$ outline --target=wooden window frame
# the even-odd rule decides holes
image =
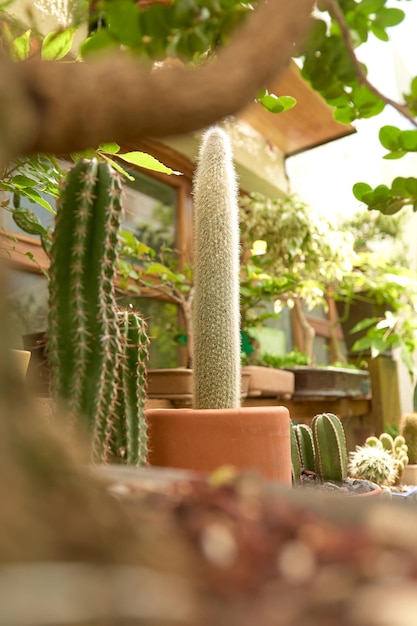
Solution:
[[[195,166],[187,159],[170,148],[157,142],[149,141],[142,141],[138,144],[125,147],[121,151],[140,150],[150,154],[174,170],[182,172],[182,175],[169,175],[156,172],[144,168],[136,167],[137,171],[162,182],[176,190],[175,222],[176,226],[175,233],[176,239],[175,243],[181,263],[191,261],[193,208],[192,199],[192,178]],[[1,236],[0,255],[10,267],[22,271],[41,274],[49,269],[49,260],[38,238],[4,229]],[[27,254],[33,255],[34,262]]]

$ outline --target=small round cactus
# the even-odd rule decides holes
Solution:
[[[352,478],[363,479],[371,481],[379,485],[391,485],[395,482],[397,475],[395,460],[389,452],[381,446],[375,445],[365,445],[363,446],[357,446],[355,451],[350,453],[348,468],[349,474]]]
[[[382,433],[378,438],[374,436],[368,437],[364,445],[382,449],[389,453],[393,459],[396,472],[395,484],[399,484],[405,467],[409,463],[408,454],[408,447],[403,436],[399,435],[394,438],[389,433]]]

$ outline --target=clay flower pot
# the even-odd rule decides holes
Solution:
[[[240,470],[253,469],[257,471],[264,477],[291,487],[290,420],[288,409],[280,406],[261,406],[259,407],[243,407],[235,409],[148,409],[146,413],[148,423],[149,449],[148,461],[150,466],[172,467],[210,473],[221,465],[231,465]]]

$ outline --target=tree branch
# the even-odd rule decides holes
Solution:
[[[84,63],[47,62],[36,59],[13,64],[0,60],[0,75],[8,77],[0,85],[0,98],[3,118],[12,119],[15,127],[24,127],[25,131],[19,133],[17,144],[11,145],[15,155],[41,152],[64,154],[93,147],[108,141],[116,141],[122,144],[143,137],[159,137],[190,132],[207,126],[240,110],[252,100],[260,88],[285,68],[295,50],[294,44],[302,40],[308,29],[313,0],[275,0],[261,2],[259,6],[239,29],[229,46],[220,52],[217,61],[195,70],[176,67],[151,71],[150,67],[121,56],[114,56]],[[22,101],[26,108],[22,119],[15,117],[14,112]],[[4,112],[3,96],[12,88],[14,94],[5,105],[8,109]],[[0,137],[4,131],[0,120]]]
[[[322,9],[327,10],[340,27],[342,37],[354,67],[358,80],[361,85],[365,86],[377,97],[386,104],[392,107],[415,126],[417,126],[417,120],[411,114],[406,105],[402,105],[390,98],[386,96],[381,92],[369,81],[365,72],[355,53],[349,30],[339,3],[334,0],[323,0],[321,5]]]

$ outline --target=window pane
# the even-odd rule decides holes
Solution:
[[[142,241],[157,251],[164,245],[174,249],[176,245],[176,222],[175,218],[176,212],[176,190],[168,185],[143,174],[130,170],[128,172],[134,177],[135,181],[129,181],[125,188],[125,213],[123,228],[132,231],[140,241]]]
[[[150,347],[150,358],[149,367],[156,368],[177,367],[179,364],[179,345],[176,339],[179,331],[178,326],[178,312],[177,305],[154,299],[127,296],[125,297],[118,297],[118,305],[127,307],[130,303],[135,310],[140,312],[148,324],[148,332],[151,340]]]
[[[46,228],[50,227],[53,228],[55,223],[55,215],[53,214],[45,208],[38,204],[32,203],[26,198],[23,195],[20,200],[20,207],[23,209],[27,209],[34,213],[38,218],[41,224]],[[4,229],[8,231],[22,235],[28,236],[28,233],[17,226],[10,211],[6,210],[1,210],[1,224]],[[45,194],[41,193],[39,194],[50,203],[51,207],[55,210],[55,199]],[[34,235],[35,240],[39,238]]]
[[[22,335],[37,332],[45,331],[47,327],[48,283],[46,276],[27,272],[23,272],[15,270],[8,270],[9,290],[8,301],[12,319],[13,345],[17,348],[23,348]]]

